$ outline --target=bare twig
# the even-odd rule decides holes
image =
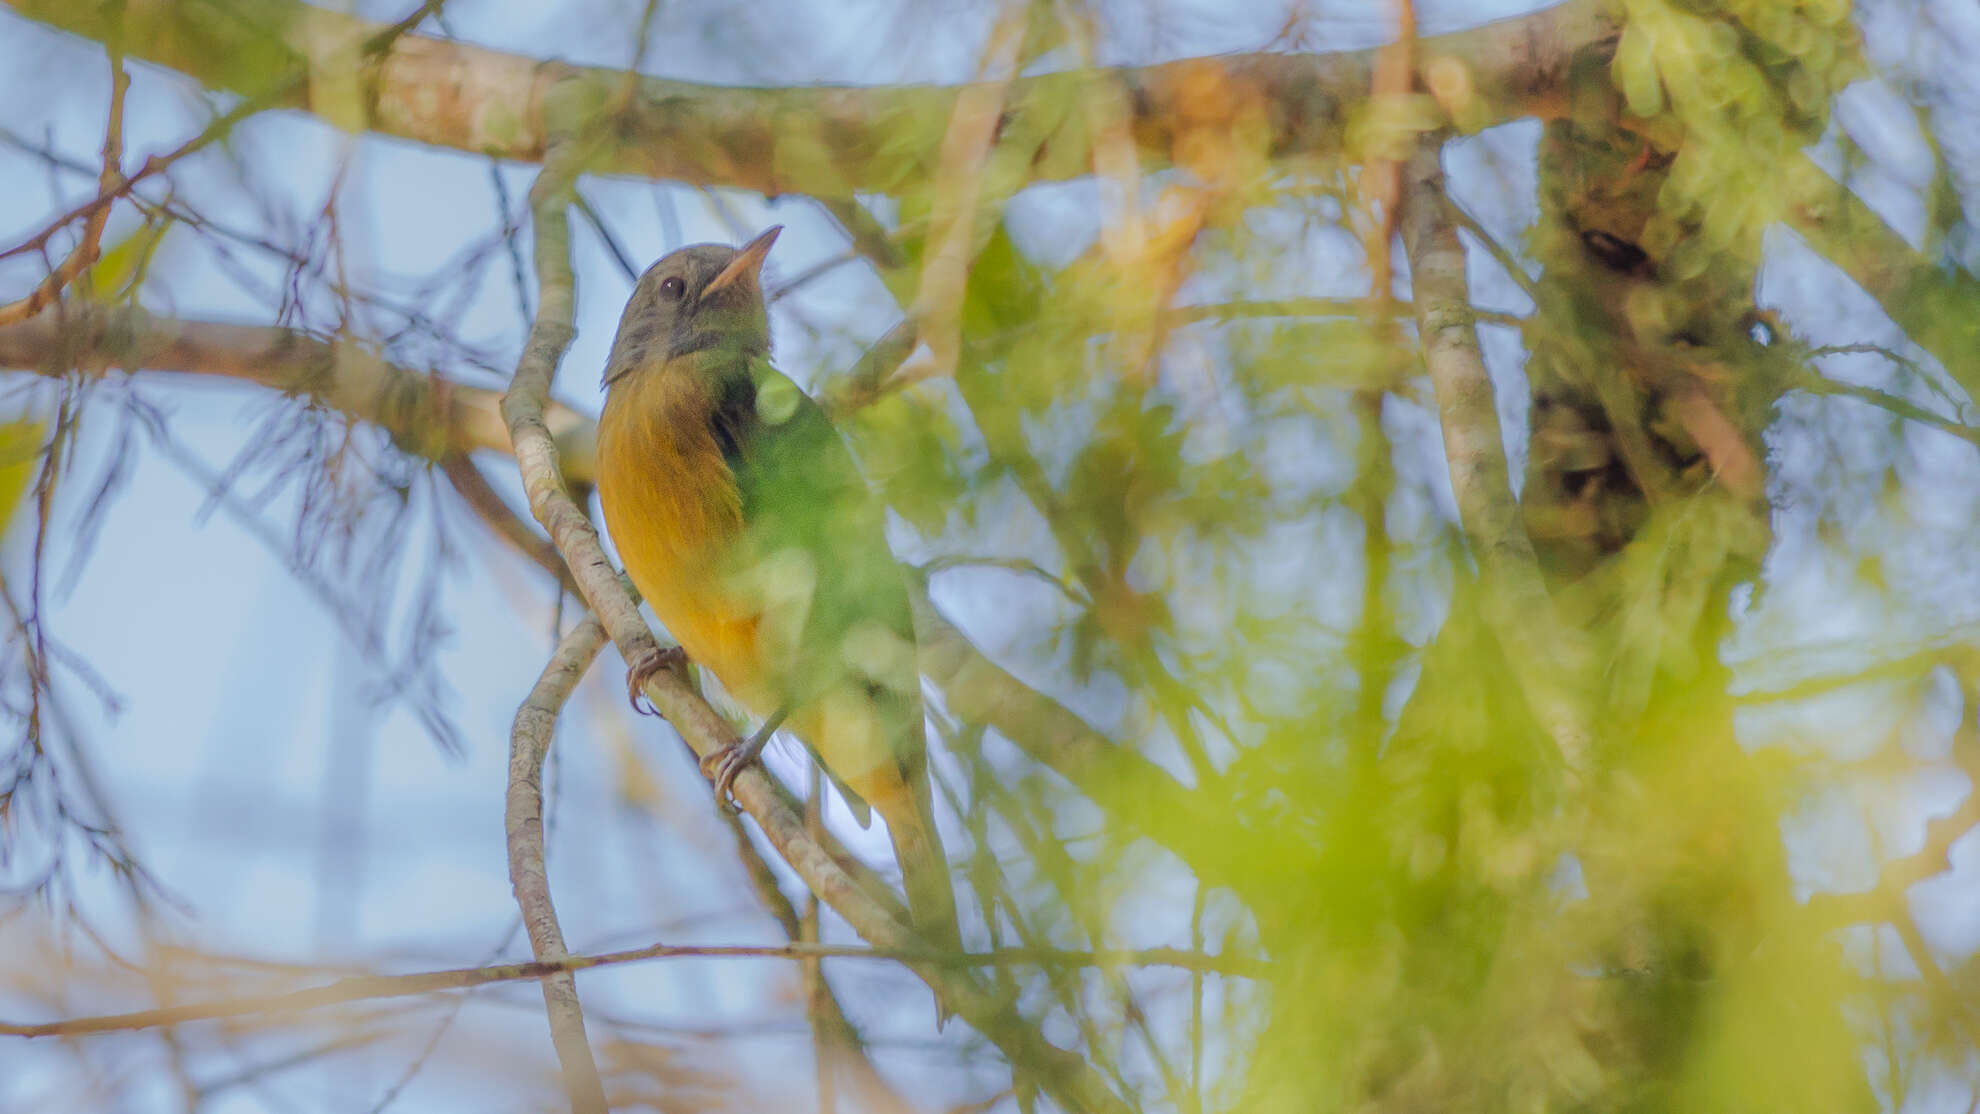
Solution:
[[[1469,232],[1499,267],[1536,306],[1541,301],[1538,283],[1525,271],[1512,251],[1495,237],[1466,209],[1452,201],[1449,209],[1461,229]],[[1489,320],[1487,313],[1479,311],[1479,320]],[[1512,323],[1516,325],[1525,319],[1515,316]]]
[[[542,769],[563,704],[606,640],[603,629],[589,615],[561,639],[535,686],[516,714],[512,732],[505,824],[511,883],[536,960],[553,964],[568,957],[549,889],[544,843],[541,780]],[[573,1114],[604,1114],[606,1103],[597,1067],[590,1050],[573,974],[563,970],[542,978],[543,997]]]
[[[1811,371],[1795,380],[1795,385],[1813,394],[1849,398],[1883,409],[1898,418],[1928,426],[1975,445],[1980,445],[1980,429],[1959,420],[1944,416],[1893,393],[1871,387],[1840,382]]]
[[[1970,793],[1961,806],[1951,813],[1928,821],[1924,844],[1917,852],[1883,863],[1875,887],[1852,893],[1817,893],[1808,899],[1809,916],[1828,924],[1880,923],[1907,924],[1913,919],[1905,903],[1910,887],[1952,869],[1950,853],[1953,844],[1980,824],[1980,794]]]
[[[49,222],[38,234],[0,253],[0,259],[44,250],[57,231],[78,220],[86,221],[84,235],[76,250],[25,299],[0,308],[0,326],[31,318],[56,299],[65,285],[96,259],[102,230],[112,206],[145,180],[161,175],[176,163],[226,137],[241,120],[306,93],[308,71],[286,73],[265,90],[244,99],[169,153],[149,155],[136,173],[127,177],[121,171],[123,101],[129,78],[124,70],[124,47],[133,46],[137,57],[148,58],[155,41],[146,37],[150,13],[127,12],[124,3],[92,6],[86,17],[93,35],[104,40],[112,56],[113,94],[104,147],[104,164],[96,196]],[[443,5],[444,0],[425,0],[411,14],[392,24],[374,24],[348,19],[342,26],[357,43],[356,56],[361,63],[389,54],[400,40]],[[344,57],[338,64],[348,69],[352,60]]]
[[[841,1059],[840,1063],[849,1069],[869,1109],[906,1111],[913,1109],[874,1068],[871,1059],[865,1054],[864,1039],[851,1022],[828,981],[819,978],[815,996],[807,998],[814,1032],[822,1038],[829,1036]],[[724,809],[717,813],[730,832],[754,893],[790,941],[803,941],[807,929],[796,907],[780,888],[774,871],[749,837],[741,820],[734,812]]]
[[[917,947],[890,949],[857,946],[795,943],[783,945],[656,945],[593,955],[568,956],[553,962],[536,961],[395,975],[360,975],[298,990],[263,993],[131,1012],[34,1023],[0,1021],[0,1037],[38,1038],[140,1030],[207,1020],[300,1012],[356,1001],[406,997],[478,987],[494,983],[539,980],[562,973],[668,958],[806,959],[815,958],[864,959],[956,966],[1161,966],[1251,978],[1263,976],[1262,963],[1237,957],[1202,955],[1174,948],[1081,951],[1047,948],[1007,948],[963,955]]]
[[[64,259],[24,298],[0,307],[0,327],[33,317],[58,299],[61,291],[99,256],[101,238],[112,206],[106,201],[88,211],[81,239]],[[102,168],[99,180],[99,198],[112,198],[123,193],[123,177],[121,167],[124,106],[129,83],[119,43],[121,36],[114,28],[106,38],[112,82],[111,97],[102,150]]]
[[[837,417],[871,404],[895,385],[894,376],[919,343],[919,331],[912,317],[900,321],[871,346],[845,375],[836,377],[826,386],[824,402],[828,412]]]
[[[1415,61],[1416,19],[1413,0],[1394,0],[1398,22],[1398,39],[1377,49],[1369,96],[1374,127],[1370,128],[1369,149],[1359,179],[1360,189],[1368,210],[1363,216],[1362,244],[1370,276],[1369,302],[1385,307],[1393,297],[1391,243],[1395,230],[1400,187],[1400,162],[1406,152],[1406,136],[1398,136],[1406,117],[1408,99],[1415,86]]]

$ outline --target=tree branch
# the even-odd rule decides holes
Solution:
[[[555,547],[512,510],[468,456],[451,451],[439,460],[439,466],[455,491],[490,531],[555,579],[567,591],[577,595],[576,584]]]
[[[1980,342],[1976,342],[1975,305],[1980,303],[1980,278],[1960,266],[1943,266],[1917,251],[1852,190],[1813,167],[1809,176],[1825,184],[1820,194],[1791,208],[1791,224],[1821,254],[1846,272],[1866,292],[1872,296],[1909,339],[1936,357],[1970,397],[1980,398]]]
[[[406,35],[373,56],[336,49],[382,28],[299,0],[224,3],[226,15],[175,0],[128,0],[125,28],[131,56],[180,71],[205,86],[251,95],[281,90],[272,105],[311,111],[341,126],[504,159],[539,162],[552,137],[544,101],[558,84],[573,83],[581,100],[601,106],[621,94],[623,69],[579,68],[422,36]],[[934,177],[944,128],[966,86],[741,88],[641,77],[628,100],[614,141],[593,170],[709,185],[844,198],[858,191],[890,192]],[[1148,67],[1071,71],[1018,79],[1010,84],[1005,122],[1028,118],[1042,139],[1028,172],[1033,179],[1065,179],[1090,173],[1095,136],[1084,113],[1064,111],[1100,83],[1128,108],[1127,132],[1147,168],[1166,165],[1196,127],[1262,126],[1269,155],[1283,157],[1338,151],[1352,109],[1369,97],[1377,50],[1318,55],[1250,54],[1186,60]],[[1620,28],[1600,0],[1572,0],[1536,13],[1416,41],[1422,65],[1468,76],[1467,120],[1559,115],[1571,59],[1592,47],[1599,57],[1612,53]],[[23,16],[87,38],[101,39],[109,30],[102,6],[65,0],[0,0]],[[1227,93],[1232,120],[1205,120],[1200,113],[1205,79]]]
[[[287,329],[155,318],[140,310],[75,306],[57,314],[0,329],[0,364],[54,375],[76,366],[111,366],[231,378],[313,398],[327,407],[384,427],[403,451],[440,462],[460,493],[483,518],[508,511],[462,453],[475,449],[512,452],[496,393],[393,365],[349,341],[325,342]],[[1033,758],[1051,767],[1084,794],[1121,814],[1142,833],[1195,862],[1217,852],[1216,825],[1173,822],[1196,813],[1187,790],[1161,767],[1111,742],[1062,705],[1031,688],[983,655],[918,589],[914,603],[924,672],[948,693],[959,713],[995,727]],[[556,466],[567,484],[589,483],[595,476],[595,425],[561,403],[545,405],[544,427],[553,432]],[[489,522],[492,529],[555,575],[565,567],[556,550],[531,531],[526,545],[512,514]],[[913,330],[903,324],[876,346],[880,378],[888,358],[912,344]]]
[[[1425,135],[1404,168],[1401,229],[1409,261],[1418,330],[1435,393],[1452,486],[1463,529],[1478,565],[1492,624],[1506,644],[1530,706],[1571,770],[1586,768],[1593,732],[1568,680],[1574,673],[1573,659],[1562,650],[1569,632],[1556,614],[1512,490],[1493,386],[1479,347],[1465,273],[1465,253],[1457,236],[1452,205],[1444,194],[1440,135]]]
[[[495,391],[452,382],[392,364],[362,346],[347,340],[326,341],[289,329],[195,320],[161,319],[136,308],[117,308],[70,302],[61,311],[0,329],[0,365],[58,376],[71,369],[117,367],[236,379],[290,394],[307,395],[323,406],[384,428],[402,450],[437,462],[450,451],[494,450],[507,454],[512,450]],[[559,456],[574,477],[589,479],[594,469],[595,427],[587,418],[562,403],[548,403],[544,419],[555,440]]]
[[[1248,851],[1227,818],[1211,814],[1194,794],[1156,763],[1101,736],[1073,711],[1041,695],[985,656],[934,606],[923,583],[910,579],[921,670],[941,689],[951,711],[962,719],[995,728],[1029,757],[1055,771],[1139,835],[1155,840],[1211,876],[1228,876],[1227,868]]]
[[[545,856],[541,774],[562,707],[605,641],[604,630],[588,615],[561,639],[535,686],[517,712],[512,729],[509,778],[506,796],[505,825],[511,883],[537,961],[553,964],[568,957],[550,893]],[[604,1114],[608,1105],[586,1035],[584,1019],[572,972],[560,971],[541,980],[553,1040],[573,1114]]]
[[[110,200],[126,190],[121,167],[123,147],[122,138],[125,101],[129,80],[119,45],[120,36],[113,26],[107,38],[112,84],[110,104],[102,149],[102,167],[99,179],[98,203],[88,210],[81,238],[65,258],[25,298],[0,306],[0,327],[32,318],[58,299],[62,290],[99,257],[101,238],[111,210]]]
[[[532,191],[538,306],[512,385],[502,404],[532,510],[563,554],[589,604],[627,661],[639,661],[659,648],[602,548],[594,527],[564,489],[556,448],[541,415],[553,372],[573,334],[574,280],[571,270],[567,209],[576,172],[575,155],[551,151]],[[1070,1110],[1124,1111],[1124,1106],[1077,1054],[1055,1047],[966,971],[925,960],[907,962],[947,1006],[1004,1050],[1014,1068]],[[804,882],[872,945],[908,953],[919,951],[914,933],[866,894],[861,886],[808,832],[784,790],[761,765],[751,765],[734,781],[733,795]],[[673,670],[659,670],[646,682],[645,695],[699,757],[715,753],[737,742],[734,730]]]

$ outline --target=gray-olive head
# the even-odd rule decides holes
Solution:
[[[767,355],[769,344],[767,315],[760,280],[763,261],[782,228],[775,225],[739,249],[720,244],[699,244],[680,248],[657,261],[641,276],[623,312],[604,375],[607,388],[626,375],[643,367],[657,367],[696,353],[738,354],[745,357]]]

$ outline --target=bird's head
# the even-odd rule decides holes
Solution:
[[[609,388],[624,376],[643,368],[661,367],[697,354],[759,356],[767,354],[769,343],[767,315],[759,276],[763,261],[782,228],[775,225],[739,249],[719,244],[699,244],[680,248],[657,261],[641,276],[623,312],[604,375],[604,385]]]

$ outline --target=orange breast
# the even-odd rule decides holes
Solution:
[[[633,372],[612,387],[601,418],[598,435],[598,487],[607,527],[630,577],[661,622],[694,662],[713,671],[725,688],[758,715],[770,715],[776,703],[758,650],[757,617],[749,603],[721,587],[716,570],[742,529],[740,499],[733,476],[707,426],[709,399],[693,378],[653,369]]]

